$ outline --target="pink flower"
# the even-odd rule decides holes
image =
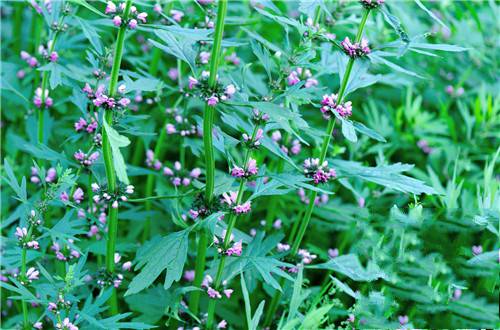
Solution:
[[[251,203],[252,202],[248,201],[244,203],[239,205],[234,206],[233,209],[236,214],[245,214],[249,212],[250,212],[251,208]]]
[[[27,228],[25,227],[17,227],[15,232],[15,236],[20,240],[25,238],[26,236],[27,238]]]
[[[122,18],[119,16],[115,16],[112,21],[113,21],[113,23],[116,27],[120,27],[122,23]]]
[[[66,191],[63,191],[60,195],[60,200],[64,202],[68,202],[69,201],[69,197]]]
[[[339,250],[336,248],[332,249],[328,249],[328,256],[333,259],[334,258],[336,258],[339,254]]]
[[[105,14],[115,13],[116,11],[116,6],[113,2],[109,1],[108,0],[107,5],[105,10]]]
[[[282,136],[280,132],[280,131],[276,130],[278,131],[274,131],[271,135],[271,139],[275,142],[277,142],[281,140]]]
[[[28,248],[31,248],[36,250],[39,249],[39,244],[36,240],[32,240],[34,241],[31,241],[26,244]]]
[[[171,68],[168,70],[168,74],[167,74],[170,79],[176,81],[178,79],[178,75],[179,73],[177,68]]]
[[[200,63],[205,64],[207,64],[209,62],[210,56],[211,54],[209,52],[202,51],[199,55]]]
[[[195,275],[195,271],[193,270],[186,270],[184,273],[183,277],[186,281],[190,282],[194,281]]]
[[[287,244],[278,243],[276,247],[279,253],[280,252],[288,251],[290,250],[290,246],[291,245]]]
[[[216,104],[220,101],[219,100],[215,95],[213,95],[207,99],[207,103],[209,106],[213,106],[218,105]]]
[[[62,323],[62,328],[69,330],[78,330],[79,328],[69,321],[69,318],[65,318]]]
[[[26,275],[28,279],[30,282],[34,280],[38,280],[39,278],[39,271],[37,270],[33,267],[32,267],[27,270]]]
[[[189,83],[188,84],[188,88],[191,89],[192,89],[199,83],[198,80],[191,76],[188,79]]]
[[[217,324],[217,328],[220,329],[226,329],[227,325],[227,322],[224,320],[223,320]],[[203,1],[208,1],[206,0],[199,0],[197,1],[201,3]]]
[[[77,188],[74,193],[73,196],[73,201],[74,199],[75,203],[80,204],[81,202],[84,198],[84,193],[82,189],[81,188]]]
[[[226,289],[222,292],[224,292],[225,296],[229,299],[234,291],[233,289]]]
[[[165,129],[166,127],[167,134],[171,135],[172,134],[176,133],[176,128],[173,124],[167,123]]]
[[[52,312],[53,311],[57,311],[57,309],[58,309],[56,304],[52,302],[49,302],[48,307],[47,309]]]
[[[43,325],[42,322],[37,322],[33,324],[33,327],[36,329],[41,330],[43,329]]]
[[[483,249],[481,245],[476,245],[478,246],[472,246],[472,251],[473,255],[477,256],[478,255],[482,254],[483,253]]]
[[[133,19],[131,19],[128,24],[128,26],[130,29],[134,29],[136,28],[138,24],[137,20]]]
[[[281,229],[282,225],[282,220],[280,219],[276,219],[278,220],[275,220],[273,224],[273,228],[277,229]]]
[[[159,4],[155,4],[153,8],[153,10],[157,13],[162,13],[162,8]]]
[[[131,261],[129,261],[125,262],[122,266],[122,270],[127,271],[129,271],[130,270],[132,265]]]
[[[226,86],[224,92],[227,97],[227,98],[231,98],[236,92],[236,87],[232,84]]]
[[[347,36],[341,43],[342,48],[343,47],[344,51],[348,56],[352,58],[361,57],[366,55],[370,53],[371,51],[368,45],[368,40],[364,38],[363,37],[360,43],[351,43],[350,39]]]
[[[245,171],[244,169],[237,166],[236,166],[231,170],[231,174],[233,177],[240,178],[245,176]]]
[[[247,164],[247,169],[246,171],[247,175],[251,176],[252,175],[256,175],[258,172],[258,168],[256,164],[256,160],[252,158],[250,158]]]
[[[242,241],[237,241],[239,242],[235,242],[231,248],[227,249],[226,254],[227,256],[231,256],[233,255],[237,256],[241,256],[242,252]]]
[[[287,83],[290,87],[291,86],[295,85],[300,82],[300,78],[298,76],[296,71],[292,71],[288,77],[287,78]]]
[[[87,123],[84,119],[80,117],[80,119],[76,122],[74,124],[75,129],[77,132],[86,128],[87,124]]]
[[[146,21],[148,14],[144,12],[141,12],[143,13],[139,13],[137,16],[137,19],[143,23],[146,23]]]
[[[171,15],[173,20],[177,22],[180,22],[182,19],[184,15],[185,14],[181,11],[175,10],[174,9],[170,11],[170,15]]]
[[[222,297],[220,293],[214,289],[210,287],[207,288],[207,293],[210,298],[215,299],[221,299]]]
[[[409,317],[406,315],[400,315],[399,317],[398,315],[398,320],[401,325],[406,325],[409,321]]]
[[[49,56],[49,60],[52,62],[56,62],[57,61],[59,57],[57,52],[53,51]]]
[[[201,174],[201,169],[199,168],[195,168],[191,170],[190,175],[193,178],[198,178]]]

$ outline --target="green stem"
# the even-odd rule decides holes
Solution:
[[[311,191],[309,203],[303,218],[300,223],[298,232],[294,239],[290,253],[290,255],[295,256],[299,248],[311,218],[314,209],[315,203],[314,203],[318,193],[317,191]],[[332,116],[328,123],[325,136],[323,140],[319,160],[319,164],[323,163],[326,157],[336,121],[334,116]],[[342,80],[337,98],[339,104],[342,102],[352,69],[355,60],[351,57],[348,62],[346,70]],[[272,304],[266,314],[264,325],[266,326],[270,324],[274,316],[281,297],[281,291],[276,291],[272,300]],[[356,42],[360,42],[367,19],[370,12],[370,9],[365,9],[359,27],[356,37]]]
[[[197,251],[195,267],[195,272],[194,285],[197,287],[201,286],[203,280],[206,261],[206,254],[208,242],[208,233],[202,229],[199,234],[198,246]],[[201,291],[197,290],[191,293],[190,297],[189,306],[192,313],[197,314],[199,309],[199,303]]]
[[[211,107],[206,104],[204,109],[203,128],[203,138],[205,154],[206,177],[205,198],[206,203],[209,204],[212,200],[215,188],[215,163],[213,141],[213,125],[215,114],[215,107]],[[214,41],[212,48],[210,63],[210,74],[208,84],[211,89],[215,88],[217,81],[217,73],[220,60],[222,39],[223,39],[224,26],[227,9],[227,0],[220,0],[218,3],[218,10],[216,19]],[[207,243],[205,239],[200,239],[198,243],[198,251],[195,262],[197,266],[195,272],[195,279],[193,285],[198,288],[201,287],[206,260],[206,255]],[[191,296],[190,303],[190,309],[194,314],[198,313],[200,294],[196,290]],[[206,235],[206,232],[200,235]]]
[[[226,250],[229,246],[232,232],[234,228],[237,217],[235,213],[231,212],[228,222],[228,226],[226,229],[226,233],[223,242],[223,249]],[[215,283],[215,290],[219,290],[220,285],[222,281],[222,277],[223,271],[225,264],[226,256],[227,255],[223,254],[219,263],[214,283]],[[207,329],[211,329],[213,324],[214,318],[215,307],[217,300],[215,299],[210,299],[208,307]],[[236,200],[235,205],[239,205],[241,203],[244,193],[245,184],[247,180],[244,177],[240,182],[238,193]],[[246,152],[244,162],[242,167],[246,169],[251,153],[250,147]],[[259,125],[256,125],[253,130],[252,136],[250,141],[254,141],[259,127]]]
[[[44,137],[44,115],[45,103],[46,97],[45,92],[47,89],[47,85],[49,81],[49,71],[45,70],[42,75],[41,94],[41,103],[40,107],[37,112],[38,112],[38,143],[43,143]],[[56,42],[59,35],[60,31],[61,30],[57,29],[53,36],[51,45],[48,51],[48,57],[54,51]],[[62,26],[63,20],[64,22],[65,15],[62,15],[59,21],[58,26]]]
[[[205,198],[207,202],[211,202],[214,193],[215,175],[215,164],[212,134],[215,111],[215,107],[211,107],[206,104],[204,114],[203,133],[206,167],[206,183]],[[219,62],[220,62],[220,52],[224,28],[224,24],[227,7],[227,0],[221,0],[218,4],[218,10],[215,31],[214,41],[212,49],[210,65],[210,74],[208,84],[212,90],[216,85],[217,80],[216,80]]]
[[[114,259],[114,255],[116,247],[117,232],[118,226],[118,208],[109,207],[108,233],[108,237],[106,249],[106,270],[112,274],[115,268]],[[125,34],[127,27],[124,25],[119,28],[117,38],[109,87],[108,92],[110,97],[115,97],[124,46]],[[103,156],[107,181],[107,187],[110,192],[115,193],[117,188],[116,181],[115,170],[112,159],[111,147],[108,135],[103,126],[102,133]],[[118,307],[116,294],[113,294],[109,302],[110,308],[110,313],[115,316],[118,312]],[[113,123],[113,111],[106,111],[104,120],[111,126]],[[125,21],[128,17],[132,1],[126,0],[124,15]]]

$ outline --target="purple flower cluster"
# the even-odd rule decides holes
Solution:
[[[362,4],[364,8],[369,9],[375,9],[384,4],[385,0],[360,0],[361,5]]]
[[[182,116],[177,109],[166,108],[166,112],[167,116],[171,117],[172,121],[166,124],[165,127],[167,134],[171,135],[178,134],[181,136],[188,136],[197,135],[201,133],[197,128],[197,126],[189,121],[188,118]]]
[[[172,168],[165,166],[163,168],[163,174],[169,177],[171,177],[171,181],[174,186],[178,187],[182,185],[185,186],[189,186],[193,179],[198,179],[201,174],[201,168],[195,168],[188,172],[183,169],[181,164],[179,161],[175,161]],[[157,166],[157,160],[154,165]]]
[[[334,169],[328,168],[328,162],[324,161],[321,165],[319,158],[307,158],[304,162],[303,166],[304,168],[304,173],[306,177],[312,178],[315,184],[326,183],[331,179],[336,178],[336,173]]]
[[[45,182],[50,183],[54,182],[56,180],[57,176],[57,172],[55,168],[52,167],[47,170],[45,177]],[[30,181],[33,183],[37,184],[41,182],[39,175],[38,169],[35,167],[31,167],[31,174]]]
[[[328,194],[324,193],[317,195],[314,202],[315,206],[318,206],[326,204],[329,200],[329,198]],[[310,200],[305,191],[303,188],[299,188],[298,192],[301,202],[307,205],[309,204]]]
[[[70,259],[77,259],[79,258],[81,254],[75,249],[68,245],[61,246],[58,242],[54,242],[51,247],[51,250],[55,252],[56,258],[61,261],[66,261]],[[74,240],[70,239],[67,241],[72,245],[74,242]]]
[[[262,139],[263,135],[263,130],[259,128],[255,133],[255,136],[252,136],[245,133],[242,134],[242,138],[245,145],[250,148],[257,148],[259,147],[261,143],[260,140]]]
[[[85,120],[84,118],[80,117],[78,121],[74,123],[74,127],[76,132],[85,131],[90,134],[94,133],[97,129],[98,127],[98,123],[95,119],[94,117],[91,117],[90,121]]]
[[[338,94],[332,94],[330,95],[324,95],[321,103],[322,107],[320,109],[325,119],[331,119],[331,112],[336,112],[340,116],[344,118],[349,118],[352,114],[352,101],[345,102],[338,104]]]
[[[98,202],[103,201],[107,203],[111,203],[111,207],[116,209],[119,205],[119,202],[126,202],[128,199],[128,195],[134,194],[134,186],[132,185],[123,186],[119,186],[118,192],[114,193],[110,193],[105,189],[101,187],[96,183],[92,183],[92,189],[94,193],[93,199],[95,203],[100,203]]]
[[[249,213],[251,210],[251,201],[244,202],[243,204],[237,204],[237,200],[238,192],[229,191],[229,192],[224,193],[222,194],[221,203],[223,204],[227,204],[236,215],[239,215]]]
[[[126,97],[120,97],[120,99],[116,99],[112,97],[110,97],[105,94],[106,90],[104,85],[99,85],[95,91],[95,93],[87,82],[82,90],[93,103],[97,107],[102,107],[105,109],[113,110],[114,109],[126,108],[130,103],[130,99]],[[124,94],[124,85],[119,86],[119,91]]]
[[[21,59],[25,61],[31,68],[33,68],[39,65],[39,63],[36,57],[32,56],[27,52],[25,51],[21,51],[20,55]]]
[[[312,78],[312,74],[310,70],[308,69],[304,69],[300,67],[297,68],[291,72],[287,78],[287,82],[288,86],[293,86],[299,83],[300,81],[305,80],[304,88],[309,88],[318,85],[318,81],[316,79]]]
[[[212,299],[222,299],[222,294],[218,291],[211,287],[212,282],[213,284],[213,279],[210,275],[206,275],[203,280],[201,286],[201,287],[206,289],[207,291],[208,296]],[[228,298],[226,299],[230,299],[232,294],[235,291],[232,289],[223,289],[223,294]],[[222,284],[225,284],[225,280],[224,283]]]
[[[232,97],[236,92],[236,88],[234,85],[230,84],[224,87],[219,83],[217,83],[217,86],[213,89],[208,86],[208,79],[211,74],[207,71],[203,71],[201,77],[199,80],[191,76],[189,78],[188,88],[191,90],[197,90],[202,98],[206,101],[209,106],[215,106],[221,101],[225,101],[232,98]]]
[[[223,244],[224,238],[226,234],[226,233],[225,229],[222,233],[222,237],[220,238],[214,235],[213,242],[217,247],[218,245],[217,251],[221,254],[223,254],[229,256],[241,256],[243,247],[242,245],[242,241],[241,240],[233,243],[231,247],[224,249]],[[234,238],[232,234],[228,242],[232,242]]]
[[[42,88],[38,87],[35,91],[35,94],[33,100],[34,105],[38,108],[41,108],[43,104],[47,107],[51,107],[53,104],[53,99],[49,96],[49,92],[46,88],[44,95],[43,96],[44,100],[42,100]]]
[[[257,174],[258,173],[258,169],[257,164],[255,159],[251,158],[247,161],[245,168],[237,167],[239,166],[234,166],[232,170],[231,169],[231,174],[233,177],[240,178],[248,178]]]
[[[105,14],[113,16],[112,20],[114,25],[117,27],[122,27],[120,26],[125,25],[131,29],[135,29],[139,22],[146,23],[146,21],[148,14],[144,12],[139,13],[134,5],[130,7],[130,17],[127,18],[127,21],[124,20],[126,19],[118,14],[122,13],[125,9],[125,3],[123,2],[117,6],[114,2],[108,0],[105,10]]]
[[[80,150],[77,152],[75,152],[74,157],[81,165],[86,167],[90,166],[98,159],[100,155],[98,151],[96,151],[90,154],[84,153],[84,152]]]
[[[286,154],[297,155],[301,152],[302,147],[300,141],[297,139],[293,139],[289,145],[281,144],[280,146],[280,142],[282,139],[281,131],[277,130],[272,132],[271,137],[272,140],[279,145],[281,150]],[[283,141],[284,144],[288,141]]]
[[[368,55],[371,51],[368,45],[368,41],[366,38],[362,38],[361,42],[357,42],[353,43],[350,41],[349,37],[346,37],[341,43],[341,45],[343,49],[346,54],[347,55],[352,58],[357,58],[362,57]]]
[[[17,227],[14,235],[15,235],[21,245],[27,248],[36,250],[39,249],[39,245],[38,241],[34,240],[31,234],[30,236],[26,227]]]

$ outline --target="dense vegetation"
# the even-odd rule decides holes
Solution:
[[[499,328],[500,144],[500,101],[498,95],[498,3],[492,2],[441,2],[364,0],[244,1],[138,1],[33,0],[29,2],[2,1],[1,125],[2,181],[1,304],[3,329],[204,329]]]

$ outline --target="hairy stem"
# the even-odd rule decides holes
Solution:
[[[203,128],[203,137],[205,156],[206,176],[205,201],[209,204],[212,200],[215,187],[215,163],[212,131],[215,114],[215,107],[211,107],[206,104],[204,109]],[[218,9],[215,26],[215,32],[210,61],[210,75],[208,83],[210,88],[215,88],[217,81],[217,73],[220,60],[222,39],[224,30],[225,18],[227,10],[227,0],[220,0],[218,3]],[[206,260],[207,239],[202,237],[208,233],[202,233],[199,242],[198,251],[195,263],[196,264],[195,277],[193,285],[198,288],[201,287]],[[198,313],[200,295],[200,291],[193,291],[190,296],[190,309],[194,314]]]
[[[114,257],[117,236],[118,224],[118,208],[109,207],[108,233],[108,237],[106,249],[106,269],[109,273],[113,273],[115,268]],[[126,25],[122,25],[119,29],[117,37],[109,87],[108,92],[110,97],[115,97],[117,86],[120,68],[121,65],[125,39]],[[115,170],[112,159],[111,147],[108,135],[103,126],[102,134],[103,155],[104,159],[108,190],[111,192],[116,192],[116,179]],[[115,289],[110,300],[110,312],[113,316],[118,313],[118,307],[116,295]],[[113,123],[113,111],[106,111],[104,120],[111,126]],[[132,1],[127,0],[125,5],[124,16],[126,19],[128,17]]]

